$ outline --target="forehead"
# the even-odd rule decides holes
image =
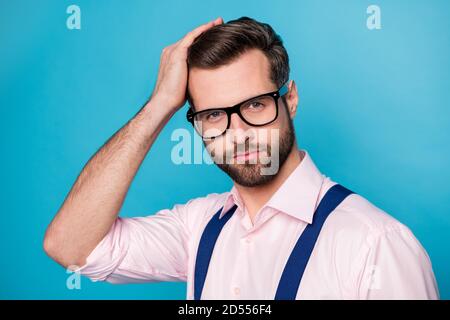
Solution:
[[[189,77],[188,81],[189,91],[195,105],[196,111],[207,109],[213,107],[225,107],[230,106],[257,95],[277,89],[275,85],[270,79],[270,64],[267,58],[261,50],[253,49],[244,53],[229,64],[213,69],[203,69],[193,68],[189,70]]]

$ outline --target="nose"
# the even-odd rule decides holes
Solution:
[[[228,132],[232,135],[233,141],[237,144],[242,144],[251,137],[248,136],[252,134],[253,133],[249,131],[252,127],[248,125],[240,118],[238,114],[235,113],[231,115],[230,122],[230,126],[229,128],[231,132]]]

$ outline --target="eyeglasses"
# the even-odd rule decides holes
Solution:
[[[238,114],[241,119],[248,125],[258,127],[268,125],[277,119],[278,113],[278,98],[284,95],[288,92],[287,83],[275,91],[262,94],[239,103],[230,107],[216,108],[206,109],[195,113],[191,105],[186,115],[187,119],[194,127],[200,136],[204,139],[213,139],[224,134],[229,129],[231,116],[234,113]]]

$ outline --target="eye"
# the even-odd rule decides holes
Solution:
[[[261,108],[264,106],[261,102],[257,101],[254,101],[256,102],[252,102],[250,105],[250,108],[256,109]]]
[[[257,112],[261,111],[265,109],[266,105],[264,100],[256,100],[248,103],[244,108],[245,109],[249,112]]]
[[[206,116],[206,119],[209,121],[216,121],[222,117],[224,113],[221,111],[211,111],[213,112],[209,112]]]

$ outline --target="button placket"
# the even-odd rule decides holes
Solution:
[[[242,274],[240,266],[242,266],[245,261],[245,257],[247,256],[245,248],[242,243],[242,238],[241,238],[239,247],[236,258],[235,266],[233,270],[233,272],[230,283],[230,289],[231,295],[235,296],[237,298],[241,295],[242,291],[241,287],[242,283],[241,278]]]

